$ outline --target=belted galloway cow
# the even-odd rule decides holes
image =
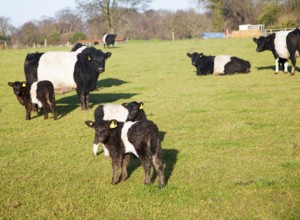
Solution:
[[[105,53],[93,47],[88,47],[82,46],[73,51],[69,52],[55,51],[51,51],[43,53],[31,53],[26,56],[24,67],[26,80],[28,83],[32,83],[36,81],[47,80],[51,81],[54,86],[55,92],[60,94],[71,91],[76,89],[77,95],[79,96],[82,110],[86,110],[89,109],[89,93],[97,88],[97,82],[99,75],[105,71],[105,62],[111,55],[110,51]]]

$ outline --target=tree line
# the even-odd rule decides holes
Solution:
[[[131,39],[171,39],[174,33],[176,39],[198,38],[202,32],[213,31],[238,30],[239,24],[264,24],[266,28],[295,27],[300,25],[300,0],[193,0],[195,7],[194,9],[173,11],[167,10],[153,10],[148,7],[151,0],[76,0],[77,6],[77,10],[63,9],[57,12],[54,17],[43,17],[37,21],[28,21],[18,28],[11,25],[10,18],[0,16],[0,41],[6,41],[10,45],[42,45],[46,42],[50,45],[55,45],[66,44],[67,42],[74,43],[80,39],[93,38],[101,38],[104,33],[113,33]]]

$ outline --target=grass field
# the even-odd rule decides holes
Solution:
[[[112,52],[112,57],[106,62],[106,72],[100,75],[98,83],[101,90],[93,92],[90,98],[91,110],[82,112],[76,92],[56,96],[59,120],[44,120],[42,114],[33,114],[32,120],[25,122],[25,109],[18,102],[7,82],[25,79],[23,71],[24,58],[28,52],[35,52],[37,49],[0,51],[0,183],[0,219],[214,219],[300,219],[300,68],[294,77],[281,73],[274,76],[274,60],[270,52],[255,53],[256,46],[251,39],[225,39],[223,40],[192,40],[171,42],[153,41],[136,41],[120,44],[115,48],[104,50]],[[138,159],[132,159],[129,165],[129,179],[114,186],[110,185],[112,174],[111,161],[100,154],[98,158],[93,158],[92,151],[94,132],[84,124],[85,120],[93,119],[93,112],[97,105],[110,102],[115,103],[134,101],[144,101],[144,107],[149,119],[153,120],[159,127],[162,140],[167,187],[159,191],[156,179],[150,187],[143,184],[144,174]],[[209,76],[197,77],[193,66],[186,53],[195,51],[213,55],[228,54],[238,56],[250,61],[252,65],[251,73],[217,77]],[[50,50],[70,50],[70,48],[53,48]]]

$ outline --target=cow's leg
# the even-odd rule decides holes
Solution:
[[[288,62],[287,60],[284,64],[284,73],[288,73]]]
[[[86,100],[86,97],[83,91],[81,91],[78,89],[76,89],[77,95],[79,96],[82,110],[87,110],[86,107],[85,102],[86,104],[85,98]]]
[[[26,118],[24,119],[29,120],[31,119],[30,109],[29,111],[26,107]]]
[[[143,157],[141,157],[141,162],[144,169],[145,175],[144,183],[146,184],[146,185],[151,183],[150,175],[151,173],[151,168],[152,164],[151,157],[150,158],[148,154],[147,156]]]
[[[296,60],[296,57],[292,55],[290,58],[291,60],[292,65],[291,74],[292,76],[295,75]],[[295,54],[294,52],[293,54]]]
[[[114,185],[118,183],[119,181],[119,176],[118,171],[121,166],[122,160],[122,155],[118,155],[120,156],[116,156],[112,158],[112,165],[113,169],[112,184]]]
[[[48,119],[48,114],[50,107],[46,99],[44,98],[46,97],[39,97],[40,99],[40,101],[42,104],[44,116],[44,120]]]
[[[51,95],[50,93],[47,99],[47,102],[49,106],[49,108],[51,111],[53,115],[54,120],[57,120],[56,106],[55,101],[55,95],[53,94]]]
[[[93,146],[93,154],[96,158],[97,157],[97,153],[99,144],[94,143]]]
[[[85,97],[84,101],[85,99],[84,106],[85,104],[85,109],[88,110],[89,108],[89,93],[87,93],[86,92]]]
[[[31,116],[32,104],[27,104],[29,105],[25,105],[26,113],[26,118],[24,119],[29,120],[31,119]]]
[[[158,183],[159,187],[164,187],[165,184],[164,179],[164,172],[163,167],[162,152],[160,146],[156,151],[155,155],[152,156],[153,164],[156,170],[158,177]]]
[[[122,180],[125,181],[127,179],[128,175],[127,170],[127,166],[129,162],[130,156],[131,155],[127,154],[123,156],[122,165]]]
[[[55,103],[51,103],[50,106],[51,112],[52,110],[54,120],[57,120],[56,106]]]
[[[275,61],[275,74],[278,74],[279,72],[279,58],[276,58]]]

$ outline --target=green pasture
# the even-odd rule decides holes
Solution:
[[[23,65],[26,54],[30,52],[53,50],[68,50],[72,48],[58,48],[11,50],[0,51],[0,219],[300,219],[300,68],[293,77],[283,73],[274,74],[274,60],[271,52],[256,53],[254,42],[250,39],[190,40],[170,42],[164,41],[131,41],[109,49],[100,49],[113,52],[106,64],[106,72],[100,75],[98,83],[99,90],[91,93],[90,102],[92,109],[88,111],[82,111],[75,91],[56,97],[59,120],[54,121],[51,114],[49,120],[44,120],[42,114],[33,113],[31,121],[25,121],[25,109],[18,102],[7,82],[25,79]],[[138,159],[132,158],[128,168],[130,176],[127,181],[111,186],[112,171],[110,158],[105,158],[102,152],[96,159],[92,154],[94,131],[84,124],[85,120],[93,119],[94,110],[99,104],[128,102],[134,100],[144,102],[144,107],[149,119],[154,121],[159,127],[161,136],[165,168],[166,187],[159,190],[156,178],[151,186],[143,186],[144,173]],[[213,55],[230,54],[250,61],[252,65],[250,74],[239,74],[227,76],[196,76],[195,70],[185,53],[195,51]]]

